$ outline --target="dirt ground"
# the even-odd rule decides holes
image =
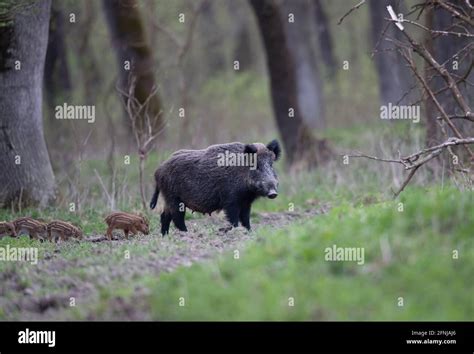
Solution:
[[[78,318],[93,320],[148,320],[149,316],[142,298],[147,296],[147,289],[138,287],[133,290],[132,301],[114,293],[100,311],[93,307],[100,303],[100,288],[109,287],[111,292],[127,283],[145,275],[155,277],[161,272],[169,272],[181,266],[185,266],[214,257],[226,250],[243,249],[250,240],[255,239],[259,229],[266,226],[280,228],[327,212],[329,206],[317,206],[302,212],[260,213],[252,218],[253,231],[249,232],[241,226],[226,232],[227,224],[222,214],[187,220],[188,232],[183,234],[171,227],[170,234],[163,238],[158,234],[142,235],[126,240],[118,231],[114,232],[115,240],[109,242],[103,235],[91,235],[81,243],[69,242],[50,247],[36,265],[24,264],[17,264],[0,275],[0,308],[4,314],[0,317],[9,320],[64,320]],[[81,315],[72,316],[70,311],[75,311]],[[71,307],[71,301],[75,301],[75,307]],[[130,258],[124,257],[127,251]]]

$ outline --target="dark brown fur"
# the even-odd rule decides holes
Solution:
[[[273,198],[277,197],[278,180],[272,165],[279,157],[281,152],[278,142],[274,140],[266,146],[260,143],[250,144],[234,143],[214,145],[202,150],[181,150],[176,152],[155,171],[156,190],[150,204],[152,210],[156,206],[159,193],[163,195],[165,203],[164,210],[161,215],[161,231],[163,235],[168,233],[171,219],[179,230],[187,231],[184,220],[186,207],[194,211],[210,214],[218,210],[224,210],[228,219],[232,226],[238,226],[239,220],[245,228],[250,229],[250,213],[251,205],[255,199],[261,196]],[[220,166],[218,162],[220,154],[225,154],[227,150],[231,153],[257,154],[257,169],[253,170],[246,166]]]

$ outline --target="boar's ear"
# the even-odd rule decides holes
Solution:
[[[277,160],[280,158],[281,154],[281,150],[279,142],[275,139],[274,138],[267,146],[267,148],[275,154],[275,160]]]
[[[254,154],[252,153],[257,153],[257,147],[255,145],[251,144],[246,144],[244,149],[244,153],[249,153]]]

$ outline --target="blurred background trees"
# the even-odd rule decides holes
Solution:
[[[17,207],[22,205],[35,204],[45,205],[55,197],[55,180],[43,134],[42,94],[43,74],[47,46],[50,9],[50,0],[38,2],[21,1],[15,2],[11,1],[2,3],[0,22],[0,122],[0,207]]]
[[[459,29],[458,17],[441,5],[447,4],[472,21],[472,4],[468,1],[441,1],[416,3],[410,0],[367,0],[340,24],[341,17],[358,2],[319,0],[121,0],[85,1],[53,0],[49,17],[49,1],[42,3],[48,10],[41,19],[50,25],[28,28],[34,39],[12,34],[7,25],[2,24],[0,82],[2,86],[0,121],[4,133],[0,145],[3,170],[12,171],[8,139],[28,140],[24,148],[39,156],[28,166],[24,159],[20,175],[38,175],[49,197],[54,180],[44,145],[46,141],[54,170],[65,195],[77,193],[77,183],[82,178],[78,166],[82,160],[114,160],[130,155],[141,158],[151,150],[164,155],[181,148],[202,148],[211,144],[233,141],[267,141],[279,136],[283,142],[287,166],[313,167],[330,160],[336,161],[339,144],[357,146],[361,140],[361,131],[374,130],[374,149],[385,151],[376,131],[387,127],[391,134],[400,131],[397,147],[403,151],[408,135],[434,144],[440,139],[439,113],[425,94],[416,87],[416,81],[395,44],[406,40],[387,19],[386,5],[391,4],[395,10],[429,28],[452,31]],[[431,32],[414,25],[410,31],[455,77],[466,100],[472,101],[472,34],[460,37]],[[389,104],[423,104],[421,124],[380,121],[380,105]],[[96,105],[96,120],[93,125],[82,121],[57,121],[53,109],[65,102],[71,105]],[[427,67],[428,82],[451,117],[462,115],[444,81]],[[136,107],[146,107],[150,111],[137,113],[138,121],[152,118],[152,124],[138,124],[139,129],[146,131],[137,145],[127,103],[132,92]],[[19,73],[5,68],[11,61],[13,42],[29,53]],[[15,7],[15,2],[3,1],[0,10],[2,21]],[[472,135],[472,124],[461,118],[452,120],[468,135]],[[44,63],[44,108],[41,117],[41,75]],[[121,164],[110,163],[110,175],[120,174]],[[29,90],[19,92],[11,82],[21,82]],[[103,184],[118,194],[121,187],[111,182]],[[156,149],[144,145],[152,136]],[[11,176],[1,182],[7,186],[13,180]],[[423,61],[415,56],[415,64],[423,66]],[[24,15],[19,15],[18,26],[22,25]],[[41,118],[44,124],[45,140],[42,136]],[[47,46],[46,61],[41,56],[46,49],[41,46]],[[12,189],[13,196],[19,197],[18,189]],[[471,34],[472,23],[464,29]],[[35,183],[21,182],[22,187]],[[146,171],[145,182],[152,172]],[[454,66],[456,57],[461,65]],[[31,11],[29,4],[23,11]]]

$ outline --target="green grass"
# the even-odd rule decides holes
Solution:
[[[165,320],[474,320],[473,282],[474,264],[473,232],[474,228],[474,201],[471,193],[462,193],[452,189],[434,190],[411,189],[398,201],[376,204],[364,207],[356,207],[345,204],[335,208],[328,215],[279,231],[269,229],[259,232],[257,240],[242,251],[239,261],[232,258],[232,254],[227,254],[219,259],[161,276],[147,284],[154,289],[150,298],[153,318]],[[334,244],[341,247],[363,247],[365,251],[365,264],[361,266],[351,262],[329,262],[324,259],[324,249]],[[384,260],[381,251],[381,243],[389,246],[391,257]],[[185,297],[186,307],[178,306],[179,297]],[[294,297],[295,307],[288,306],[288,297]],[[459,250],[459,259],[453,259],[453,250]],[[399,297],[403,297],[404,307],[397,306]],[[403,212],[399,211],[399,202],[403,202]]]
[[[402,179],[391,169],[368,160],[351,160],[350,165],[343,165],[340,158],[312,172],[293,173],[284,169],[284,160],[275,165],[280,179],[279,198],[272,200],[261,198],[253,206],[252,220],[258,220],[260,213],[295,211],[299,212],[328,203],[333,207],[330,213],[304,222],[299,221],[284,229],[265,228],[256,230],[250,242],[240,249],[240,260],[234,260],[231,251],[213,260],[158,276],[151,265],[143,272],[139,265],[156,263],[188,251],[185,242],[178,237],[161,242],[161,237],[126,243],[72,243],[60,246],[54,264],[60,267],[62,258],[66,267],[58,272],[43,264],[40,271],[27,264],[0,262],[0,274],[13,274],[13,278],[0,290],[10,307],[3,307],[0,297],[0,319],[23,319],[21,309],[10,306],[22,295],[23,289],[34,289],[33,298],[52,295],[63,296],[72,292],[66,288],[71,283],[94,287],[93,296],[76,308],[62,308],[54,319],[121,319],[124,313],[114,307],[118,296],[130,307],[139,306],[150,318],[162,320],[474,320],[474,312],[472,279],[474,275],[474,247],[472,239],[474,227],[473,201],[472,192],[461,192],[445,184],[445,189],[432,183],[429,190],[415,186],[426,185],[421,169],[406,191],[396,200],[392,200],[390,188],[396,189]],[[68,210],[68,203],[76,199],[65,195],[54,209],[23,209],[21,213],[0,209],[0,221],[26,215],[47,220],[62,219],[80,226],[87,235],[104,234],[106,229],[103,219],[108,211],[103,191],[95,175],[94,169],[108,182],[109,171],[101,160],[83,160],[81,174],[85,202],[74,213]],[[117,173],[117,189],[127,186],[125,195],[117,199],[117,208],[126,211],[141,211],[138,189],[138,173],[137,160],[133,155],[130,165],[123,165],[123,155],[116,159]],[[346,149],[357,148],[374,154],[370,136],[353,140],[354,127],[348,129],[329,129],[324,137]],[[341,247],[364,247],[365,264],[361,266],[350,262],[328,262],[324,260],[324,249],[335,244]],[[55,252],[59,246],[23,238],[0,238],[0,246],[39,247],[39,260]],[[150,155],[145,168],[147,195],[152,195],[152,172],[172,151],[162,151]],[[408,135],[406,129],[388,129],[380,125],[379,135],[390,141],[401,140],[403,149],[412,149],[401,136]],[[216,236],[210,228],[203,228],[204,244],[210,247]],[[152,233],[158,233],[159,217],[155,213],[150,217]],[[383,259],[381,250],[388,246],[392,259]],[[125,249],[132,253],[132,261],[124,259]],[[136,287],[147,289],[144,295],[136,295]],[[459,260],[452,259],[453,249],[459,250]],[[404,297],[404,307],[397,307],[398,297]],[[288,297],[294,297],[295,307],[288,306]],[[187,213],[188,219],[202,218],[197,214]],[[186,306],[178,306],[180,296],[185,298]],[[403,203],[403,212],[398,212],[399,202]],[[388,142],[386,154],[393,152]]]
[[[44,262],[39,273],[34,266],[0,261],[0,274],[16,276],[15,289],[4,288],[4,301],[15,302],[23,289],[33,289],[34,297],[65,296],[70,293],[69,284],[92,287],[97,290],[91,298],[78,298],[79,307],[63,309],[54,316],[59,319],[122,319],[122,308],[139,308],[152,319],[165,320],[474,320],[473,292],[474,260],[473,232],[474,228],[474,195],[451,188],[434,188],[429,189],[409,188],[398,200],[367,203],[341,195],[340,200],[332,199],[334,208],[326,215],[320,215],[308,220],[295,222],[285,229],[263,228],[257,230],[251,241],[239,246],[240,258],[236,260],[232,251],[208,261],[157,276],[148,265],[147,271],[139,272],[140,265],[176,256],[185,251],[188,243],[178,237],[167,239],[153,237],[143,240],[136,239],[123,244],[76,242],[62,244],[53,269]],[[105,229],[100,211],[84,211],[80,217],[51,209],[35,215],[77,221],[87,232],[98,233]],[[364,265],[358,265],[354,262],[330,262],[325,260],[325,249],[331,246],[364,248]],[[58,246],[49,242],[41,243],[24,236],[14,239],[7,237],[0,239],[0,246],[38,247],[40,261],[57,251]],[[0,310],[0,319],[22,319],[20,309],[7,308]],[[302,202],[316,195],[304,190],[293,197]],[[211,244],[215,236],[211,233],[202,244]],[[155,217],[152,221],[152,230],[156,232],[158,221]],[[180,297],[185,298],[185,307],[178,306]],[[397,306],[399,297],[403,297],[404,307]],[[459,251],[459,259],[453,259],[453,250]],[[130,251],[131,260],[124,259],[125,251]],[[277,206],[282,209],[287,201],[283,199]],[[294,298],[294,306],[288,306],[289,297]],[[62,259],[67,267],[59,269]],[[135,289],[147,289],[138,295]],[[2,211],[1,217],[9,215]]]

